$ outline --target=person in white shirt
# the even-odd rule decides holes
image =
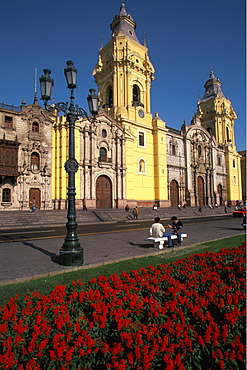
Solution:
[[[167,237],[168,239],[168,243],[169,247],[172,247],[173,245],[170,233],[166,233],[165,230],[164,226],[160,223],[160,218],[158,217],[155,218],[155,223],[153,224],[152,225],[150,229],[150,235],[154,237],[154,238],[158,238]]]

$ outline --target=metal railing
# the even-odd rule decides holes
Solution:
[[[0,104],[0,109],[4,109],[16,112],[21,112],[21,106],[17,107],[13,106],[15,105],[10,105],[4,104],[3,102],[1,103]]]

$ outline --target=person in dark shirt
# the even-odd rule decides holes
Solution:
[[[173,216],[171,219],[172,223],[173,221],[172,225],[167,225],[168,227],[173,228],[173,232],[170,233],[176,235],[177,235],[178,243],[177,245],[182,245],[182,237],[183,225],[182,221],[178,220],[176,216]]]

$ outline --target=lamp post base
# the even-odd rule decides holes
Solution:
[[[82,248],[72,249],[62,249],[61,247],[60,252],[60,264],[64,266],[72,266],[70,267],[77,266],[81,266],[83,263],[83,250]]]

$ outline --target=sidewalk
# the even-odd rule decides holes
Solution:
[[[102,233],[91,235],[79,235],[80,242],[84,253],[84,265],[79,267],[65,267],[59,265],[59,252],[64,240],[63,238],[50,238],[35,240],[24,240],[20,242],[16,242],[0,243],[1,252],[0,269],[0,285],[22,282],[41,277],[59,274],[70,271],[88,268],[121,260],[163,253],[172,253],[172,249],[166,249],[159,251],[153,248],[152,243],[146,241],[149,235],[148,230],[138,230],[128,231],[128,224],[119,224],[119,231],[110,233]],[[183,244],[182,248],[184,248],[207,241],[214,240],[230,236],[245,234],[241,226],[242,219],[238,218],[223,220],[221,216],[217,216],[211,221],[199,225],[192,222],[189,224],[184,223],[184,230],[188,235]]]

